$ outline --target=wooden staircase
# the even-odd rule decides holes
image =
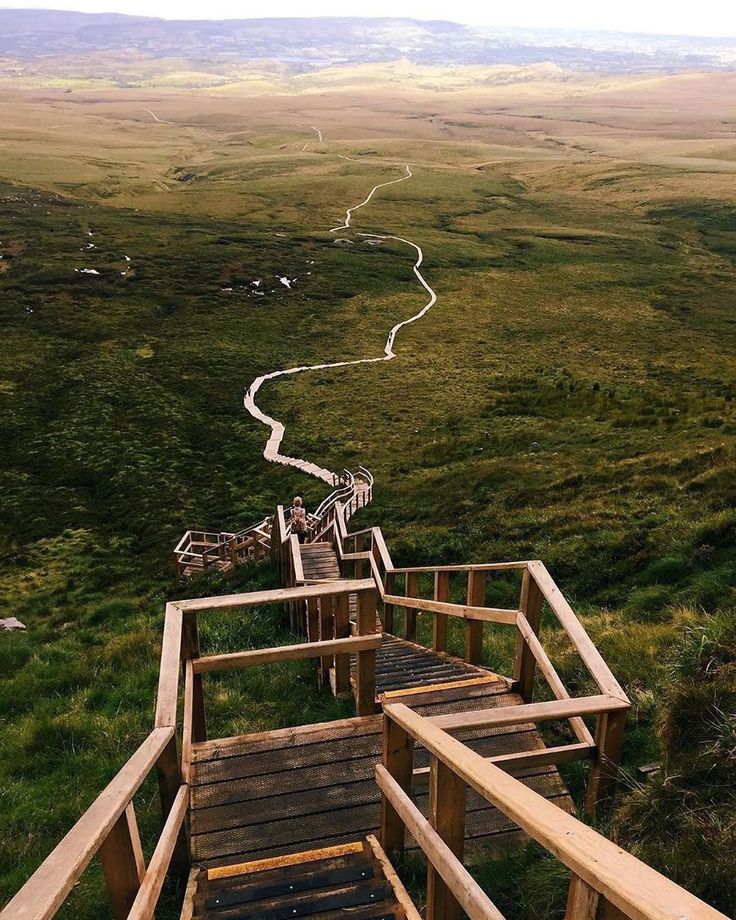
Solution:
[[[415,920],[415,912],[402,885],[392,870],[376,838],[371,836],[361,841],[288,854],[277,858],[254,861],[240,865],[201,870],[197,877],[195,889],[190,892],[192,920],[290,920],[309,917],[313,920],[337,920],[348,915],[352,920],[408,920],[407,913]]]
[[[300,544],[300,552],[304,576],[304,580],[309,583],[320,581],[337,581],[341,577],[339,565],[336,553],[332,545],[326,542]]]

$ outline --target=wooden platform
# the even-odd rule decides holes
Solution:
[[[191,800],[191,846],[194,861],[206,867],[221,866],[354,841],[378,831],[380,798],[372,773],[381,756],[381,716],[372,716],[238,737],[194,745]],[[521,700],[500,679],[486,677],[456,682],[454,686],[430,690],[408,689],[393,695],[425,716],[520,704]],[[473,749],[486,756],[538,749],[544,745],[534,725],[523,724],[458,733]],[[475,843],[494,844],[518,834],[518,828],[472,791],[468,794],[466,838]],[[524,783],[568,810],[572,804],[555,768],[539,767],[516,773]],[[415,795],[418,804],[426,813],[427,791],[420,788]],[[426,753],[417,751],[416,767],[426,765]]]

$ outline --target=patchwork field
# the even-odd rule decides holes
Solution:
[[[400,331],[393,362],[316,372],[263,386],[259,405],[288,425],[284,451],[334,469],[365,464],[376,476],[376,503],[357,520],[381,525],[398,563],[542,557],[574,604],[636,705],[625,748],[628,781],[607,830],[728,913],[736,907],[726,854],[736,846],[736,804],[718,769],[733,768],[736,553],[736,114],[736,74],[606,78],[535,69],[492,74],[479,68],[440,70],[406,64],[326,71],[296,79],[254,68],[238,82],[214,89],[92,87],[84,75],[55,87],[14,78],[0,81],[0,444],[0,615],[21,618],[28,631],[0,635],[0,901],[17,888],[149,729],[165,597],[271,583],[276,574],[266,569],[180,587],[169,554],[184,529],[243,527],[298,491],[312,508],[323,494],[319,484],[261,459],[266,430],[243,412],[242,391],[257,375],[280,367],[379,356],[389,327],[415,312],[426,299],[411,270],[415,252],[398,242],[369,243],[359,232],[398,235],[418,242],[438,303],[422,320]],[[340,710],[309,692],[302,671],[289,668],[271,685],[254,676],[216,694],[208,708],[231,730],[282,725]],[[204,638],[213,647],[272,644],[280,633],[271,622],[222,623]],[[533,888],[523,870],[541,857],[531,852],[516,865],[528,917],[555,917],[562,885]],[[682,740],[678,707],[686,681],[696,681],[710,735]],[[414,177],[378,192],[342,235],[328,233],[376,184],[401,176],[409,163]],[[94,872],[77,890],[69,915],[96,918]],[[638,788],[637,766],[665,759],[669,767],[645,789]],[[563,676],[573,688],[580,674],[561,646]],[[692,742],[711,759],[677,761]],[[500,666],[508,650],[489,644],[488,662]],[[503,866],[483,870],[503,889]]]

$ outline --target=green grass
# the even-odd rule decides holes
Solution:
[[[617,166],[530,139],[523,125],[443,130],[447,100],[433,96],[426,142],[407,135],[396,100],[360,109],[379,121],[349,127],[350,115],[332,111],[331,144],[296,155],[305,134],[288,111],[237,113],[231,130],[213,115],[211,129],[143,124],[139,101],[59,103],[58,117],[65,126],[40,154],[39,102],[0,157],[0,313],[5,347],[0,351],[0,614],[20,617],[28,632],[0,636],[0,798],[5,821],[0,853],[0,901],[17,888],[145,736],[151,725],[164,604],[168,597],[262,588],[277,581],[271,568],[177,586],[169,554],[184,529],[244,527],[299,491],[312,508],[324,494],[319,485],[261,459],[265,430],[243,413],[242,390],[259,373],[294,364],[381,355],[387,329],[425,302],[411,272],[414,251],[398,244],[337,246],[327,230],[376,183],[400,175],[403,161],[419,161],[413,180],[385,189],[354,217],[354,228],[409,236],[425,248],[424,271],[440,298],[425,320],[401,331],[394,362],[306,374],[263,387],[259,404],[288,425],[284,450],[335,469],[365,463],[376,475],[376,502],[355,524],[381,524],[396,564],[543,558],[635,704],[627,734],[620,814],[636,817],[602,826],[729,910],[722,878],[729,865],[715,853],[688,875],[686,850],[652,844],[641,829],[655,812],[668,842],[678,806],[694,794],[707,815],[715,813],[706,768],[684,784],[639,788],[635,767],[664,757],[670,743],[658,730],[677,706],[682,679],[667,663],[705,615],[733,618],[736,583],[736,379],[733,359],[734,201],[727,177],[703,177],[633,162]],[[345,708],[316,693],[308,668],[297,665],[207,683],[213,733],[254,730],[344,715]],[[564,897],[564,877],[535,848],[478,869],[509,918],[554,917]],[[287,641],[277,610],[242,617],[211,617],[202,629],[206,647],[222,651]],[[570,691],[587,688],[582,666],[551,619],[545,617],[544,638]],[[67,915],[98,919],[99,870],[92,870],[74,894]],[[487,663],[508,673],[514,637],[500,628],[487,631]],[[154,782],[140,794],[141,824],[149,853],[158,827]],[[471,169],[504,144],[541,153]],[[511,605],[519,585],[494,578],[487,601]],[[386,161],[350,163],[333,156],[375,149]],[[164,99],[196,123],[198,100]],[[583,775],[573,769],[564,776],[579,799]],[[283,274],[300,279],[290,292],[276,280]],[[462,635],[453,629],[450,647],[460,651]]]

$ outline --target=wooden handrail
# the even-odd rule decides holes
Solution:
[[[180,658],[182,638],[183,616],[180,606],[168,602],[166,606],[158,686],[157,702],[154,726],[158,728],[165,727],[172,727],[176,725]]]
[[[428,720],[437,727],[449,731],[461,729],[473,729],[504,725],[530,723],[560,719],[567,719],[577,716],[625,711],[630,708],[630,704],[608,695],[599,695],[562,700],[557,700],[491,709],[454,713],[432,717]]]
[[[479,564],[437,565],[414,567],[407,567],[391,568],[391,572],[395,574],[414,574],[442,572],[496,571],[525,569],[529,563],[525,561],[514,561],[512,562],[488,563]]]
[[[577,876],[631,920],[728,920],[725,916],[619,847],[615,844],[496,766],[438,727],[437,720],[426,719],[403,704],[385,704],[384,717],[396,723],[456,775],[509,818],[531,837],[556,856]]]
[[[152,920],[165,878],[187,810],[189,801],[189,785],[181,785],[154,851],[143,881],[128,916],[128,920]]]
[[[174,735],[174,727],[155,728],[138,749],[0,914],[3,920],[47,920],[54,916],[88,864],[98,851],[113,827]]]
[[[294,588],[286,588],[239,594],[177,601],[176,606],[184,612],[204,611],[280,604],[289,601],[303,600],[347,593],[359,594],[368,591],[372,591],[375,587],[373,579],[335,581],[326,586],[309,586]]]
[[[575,743],[550,747],[541,748],[537,750],[525,751],[486,757],[487,761],[506,770],[518,770],[541,766],[558,765],[578,760],[589,759],[592,755],[594,745],[582,743]],[[429,767],[414,768],[413,775],[415,787],[428,781],[430,771]]]
[[[533,561],[528,564],[528,569],[558,620],[563,627],[602,693],[608,693],[628,702],[628,698],[582,625],[541,561]]]
[[[249,651],[196,658],[192,662],[194,674],[218,671],[226,671],[290,660],[298,660],[337,654],[356,653],[381,647],[382,637],[377,633],[373,635],[356,636],[348,638],[319,641]]]
[[[571,698],[561,679],[523,613],[519,611],[517,618],[517,625],[522,635],[539,666],[550,688],[558,700]],[[595,743],[592,735],[580,716],[575,716],[570,719],[571,727],[580,742],[591,746]]]
[[[387,603],[421,611],[438,613],[463,619],[512,625],[516,625],[519,611],[507,609],[455,604],[419,598],[396,595],[385,595],[383,600]]]
[[[493,903],[413,802],[382,764],[378,764],[375,769],[376,781],[384,796],[388,799],[410,833],[455,896],[470,920],[506,920]]]
[[[295,583],[300,584],[304,582],[304,574],[299,541],[296,534],[291,534],[289,541],[289,545],[291,556]]]

